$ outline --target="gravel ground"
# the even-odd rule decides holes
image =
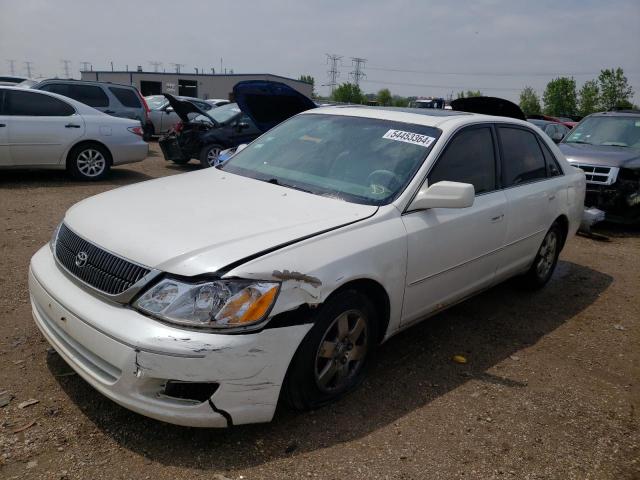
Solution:
[[[640,232],[609,227],[610,242],[578,237],[563,250],[558,270],[548,287],[534,294],[520,290],[509,281],[391,339],[381,349],[363,387],[334,405],[307,414],[280,409],[272,423],[221,430],[190,429],[168,425],[131,413],[101,396],[83,381],[49,348],[32,321],[27,290],[27,270],[30,257],[46,241],[68,207],[85,197],[123,185],[195,169],[197,165],[167,166],[153,143],[151,156],[140,164],[116,168],[109,180],[94,184],[73,182],[62,172],[1,171],[0,180],[1,229],[0,284],[0,392],[6,390],[13,399],[0,410],[0,479],[29,478],[277,479],[281,478],[364,479],[469,479],[640,479],[640,299]],[[450,359],[458,353],[469,358],[463,366]],[[39,403],[23,405],[31,398]]]

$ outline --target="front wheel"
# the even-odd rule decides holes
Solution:
[[[207,168],[215,166],[217,163],[220,153],[223,149],[220,145],[215,144],[211,145],[208,145],[202,148],[200,155],[200,162],[203,168]]]
[[[550,279],[556,267],[560,251],[563,238],[563,234],[558,224],[554,223],[548,231],[545,236],[533,262],[529,270],[523,277],[523,285],[532,289],[538,289],[543,287]]]
[[[94,181],[103,179],[107,176],[111,165],[111,158],[109,153],[103,146],[96,144],[84,144],[73,148],[69,154],[67,161],[67,169],[72,176],[78,179]]]
[[[375,310],[370,300],[360,292],[353,290],[347,290],[337,294],[326,302],[319,311],[313,326],[299,347],[291,363],[283,388],[283,399],[295,409],[304,410],[318,407],[336,400],[356,387],[362,380],[373,349],[376,344],[378,322]]]

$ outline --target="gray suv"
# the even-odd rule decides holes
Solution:
[[[38,83],[30,88],[56,93],[71,98],[112,116],[139,120],[145,133],[144,137],[146,141],[150,136],[150,130],[149,109],[144,99],[134,86],[104,82],[85,81],[68,79],[47,79]]]

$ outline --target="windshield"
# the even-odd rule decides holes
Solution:
[[[240,109],[236,103],[231,103],[208,111],[207,114],[214,119],[217,123],[224,123],[230,120],[237,115],[241,113]],[[205,116],[201,116],[196,118],[197,121],[198,118],[202,118],[202,121],[209,121]]]
[[[168,101],[165,96],[159,95],[155,95],[153,96],[149,96],[145,97],[147,104],[151,110],[158,110],[165,106],[168,102]]]
[[[576,127],[566,139],[564,143],[582,143],[595,145],[627,147],[640,149],[640,116],[596,116],[587,118]]]
[[[436,128],[385,120],[324,114],[303,114],[295,117],[269,131],[233,157],[222,167],[225,171],[307,191],[311,193],[339,198],[347,201],[372,205],[382,205],[390,202],[401,193],[425,159],[441,132]]]

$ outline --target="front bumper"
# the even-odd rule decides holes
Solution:
[[[58,268],[49,247],[45,246],[33,256],[29,274],[29,284],[34,320],[46,339],[75,371],[98,391],[120,405],[146,416],[174,424],[198,427],[225,427],[229,425],[270,421],[274,414],[284,376],[295,351],[311,325],[266,329],[258,333],[242,335],[227,335],[178,329],[147,317],[128,307],[107,302],[80,288]],[[169,380],[181,382],[211,382],[219,385],[210,399],[203,401],[172,397],[164,389]]]

